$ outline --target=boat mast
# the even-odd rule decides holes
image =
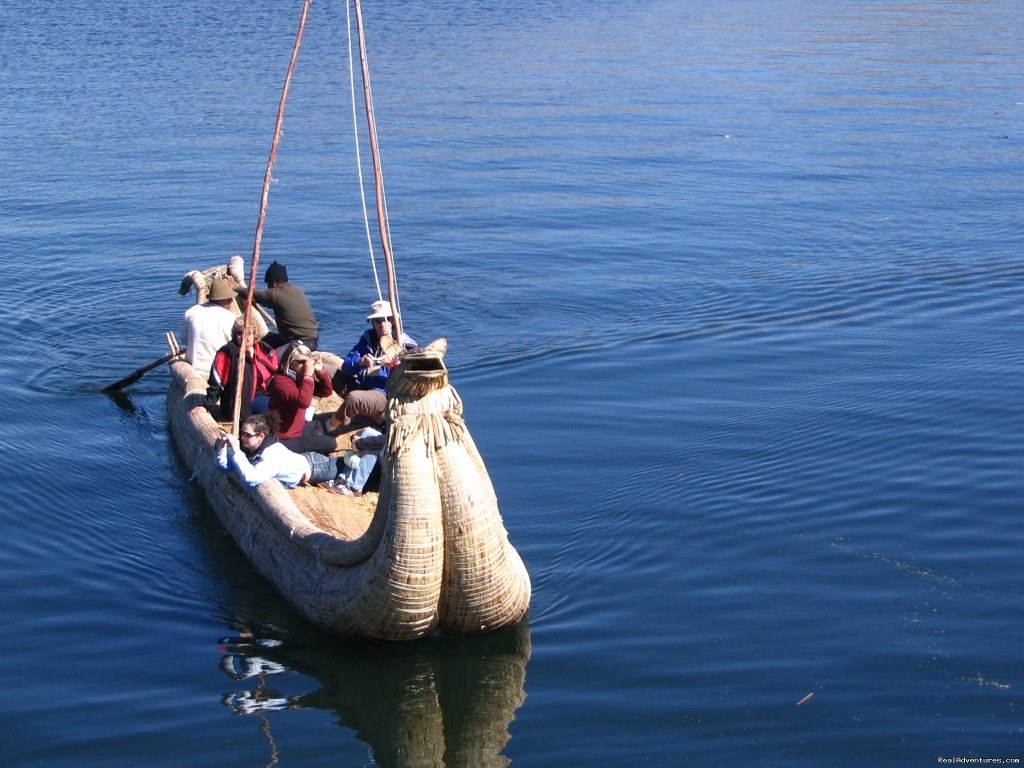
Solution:
[[[232,432],[237,435],[239,430],[242,395],[246,359],[250,342],[249,323],[252,311],[260,250],[274,162],[276,157],[283,120],[286,100],[301,42],[311,0],[304,0],[298,28],[279,103],[271,148],[267,163],[253,248],[245,306],[243,311],[244,325],[242,344],[238,358],[236,386],[232,424]]]
[[[375,125],[370,80],[361,10],[360,0],[353,0],[356,18],[360,60],[363,82],[364,98],[375,181],[376,203],[379,230],[387,272],[388,292],[393,314],[392,332],[396,341],[401,343],[402,335],[402,325],[396,277],[391,248],[389,225],[387,221],[383,190],[383,179]]]

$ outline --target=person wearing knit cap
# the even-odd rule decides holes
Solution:
[[[314,351],[318,349],[319,341],[319,326],[309,302],[303,290],[289,281],[287,269],[284,264],[274,261],[266,269],[264,278],[267,288],[253,290],[253,302],[273,310],[277,330],[267,334],[263,340],[276,349],[280,355],[289,344],[299,342]],[[233,285],[240,296],[244,297],[248,291],[245,286],[233,280]]]

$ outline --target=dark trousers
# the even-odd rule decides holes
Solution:
[[[284,339],[277,331],[272,331],[267,333],[262,340],[277,350],[295,342],[301,343],[308,347],[311,351],[317,351],[319,344],[319,336],[306,339]]]

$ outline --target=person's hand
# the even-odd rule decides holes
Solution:
[[[312,359],[314,363],[313,369],[315,373],[319,373],[324,370],[324,365],[320,353],[313,353]]]
[[[376,361],[373,355],[367,353],[362,357],[360,361],[361,367],[366,368],[371,368],[376,365]]]

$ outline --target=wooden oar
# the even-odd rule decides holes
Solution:
[[[179,350],[176,352],[171,352],[156,360],[138,369],[132,373],[111,385],[105,387],[100,391],[107,392],[113,392],[118,391],[131,384],[139,380],[145,373],[178,357],[183,356],[186,350]]]
[[[257,304],[253,304],[270,327],[277,329],[276,319],[271,315],[261,306]]]

